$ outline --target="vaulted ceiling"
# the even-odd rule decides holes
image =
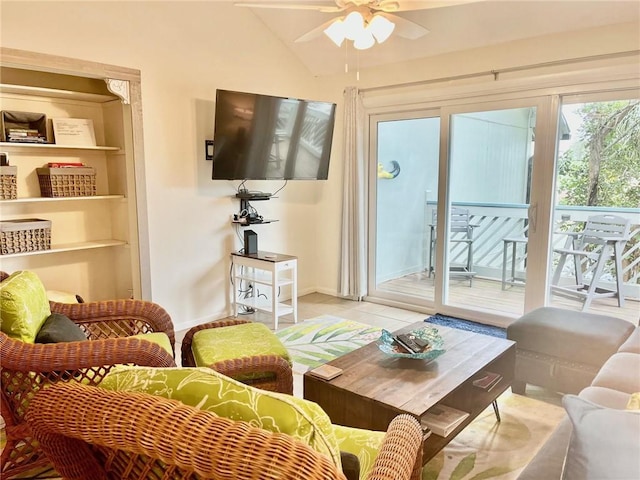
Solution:
[[[351,46],[336,47],[324,34],[308,42],[294,42],[297,38],[340,14],[306,10],[251,8],[252,12],[298,57],[314,75],[329,75],[344,72],[346,62],[364,68],[389,64],[529,38],[629,22],[639,22],[638,45],[640,49],[640,1],[596,0],[586,1],[574,0],[545,1],[541,0],[476,0],[469,3],[397,13],[403,17],[427,28],[430,33],[416,40],[409,40],[393,34],[387,42],[359,52]],[[300,0],[296,3],[320,3],[313,0]],[[270,0],[255,0],[261,2],[270,3]]]

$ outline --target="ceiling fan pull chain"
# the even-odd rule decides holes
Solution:
[[[344,42],[345,48],[345,74],[349,73],[348,72],[348,46],[347,42]]]

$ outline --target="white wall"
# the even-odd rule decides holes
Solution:
[[[1,42],[3,46],[82,59],[133,68],[141,70],[144,126],[146,181],[149,217],[152,299],[168,309],[178,328],[227,315],[229,288],[229,252],[242,247],[230,223],[230,216],[238,211],[239,203],[232,197],[238,182],[211,181],[211,163],[204,160],[204,139],[213,136],[213,113],[216,87],[337,102],[341,99],[342,87],[331,89],[323,86],[248,9],[204,2],[2,2]],[[259,234],[259,248],[299,256],[299,292],[306,293],[317,290],[315,245],[327,236],[314,215],[324,198],[327,182],[299,182],[290,182],[277,199],[254,204],[265,218],[279,218],[281,222],[252,228]],[[248,187],[272,192],[281,186],[281,182],[250,182]],[[330,168],[330,181],[339,183],[340,167],[337,161]]]
[[[342,87],[357,84],[353,74],[316,79],[249,10],[212,2],[1,2],[0,39],[2,46],[71,57],[139,69],[142,73],[142,91],[151,254],[152,299],[168,309],[178,329],[228,314],[229,252],[240,245],[228,221],[239,205],[231,197],[237,183],[209,181],[211,165],[204,160],[203,139],[212,136],[215,88],[225,88],[338,102],[336,132],[328,182],[291,182],[277,199],[259,204],[261,215],[282,221],[257,227],[260,249],[299,255],[299,292],[320,291],[333,294],[338,291],[342,193]],[[571,34],[558,35],[360,72],[360,87],[371,87],[572,57],[638,49],[638,24],[627,24]],[[248,187],[272,192],[281,185],[275,182],[256,182]]]

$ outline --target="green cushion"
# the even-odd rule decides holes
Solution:
[[[340,466],[340,450],[333,435],[333,427],[328,416],[317,404],[288,395],[258,389],[244,384],[204,367],[186,368],[153,368],[130,366],[117,366],[105,377],[100,386],[109,390],[141,392],[178,400],[185,404],[231,419],[245,421],[256,427],[289,435],[307,444],[315,450],[328,456],[336,465]]]
[[[10,337],[33,344],[37,334],[46,320],[51,314],[45,288],[36,274],[29,271],[17,271],[0,283],[0,308],[1,330]]]
[[[333,429],[335,438],[341,451],[351,453],[358,457],[360,470],[360,479],[366,479],[375,462],[382,444],[386,432],[373,431],[337,425],[333,425]]]
[[[163,332],[152,332],[150,333],[146,333],[134,335],[129,338],[138,338],[152,342],[157,344],[167,351],[167,352],[173,356],[173,350],[171,342],[168,336]]]
[[[201,330],[194,334],[192,342],[192,350],[195,362],[197,366],[209,367],[216,362],[260,355],[276,355],[282,357],[291,364],[291,360],[287,350],[275,334],[264,324],[256,322]],[[265,375],[260,372],[236,377],[239,380],[260,378]]]
[[[46,292],[49,300],[54,302],[61,303],[67,303],[72,304],[79,303],[77,295],[73,293],[69,292],[60,291],[54,290],[47,290]]]
[[[82,341],[87,340],[86,334],[77,324],[64,315],[57,313],[52,313],[47,319],[39,331],[35,339],[35,343],[52,343],[65,342]]]

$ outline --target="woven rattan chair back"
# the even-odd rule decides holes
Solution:
[[[88,336],[89,341],[51,344],[32,344],[13,339],[0,332],[0,412],[5,423],[6,443],[0,457],[1,477],[6,478],[48,464],[48,460],[32,437],[30,430],[24,419],[26,411],[35,393],[44,387],[59,382],[72,382],[94,385],[98,384],[115,364],[128,364],[146,366],[175,366],[174,358],[159,345],[136,338],[127,338],[132,335],[151,332],[164,332],[174,345],[175,334],[171,318],[163,308],[151,302],[126,299],[74,304],[50,303],[52,312],[64,314],[81,327]]]
[[[30,426],[58,472],[65,477],[74,478],[133,480],[171,478],[176,479],[210,479],[227,480],[276,478],[280,480],[345,480],[344,474],[327,457],[313,450],[305,444],[284,434],[267,432],[244,422],[234,421],[167,399],[140,393],[107,391],[100,388],[74,384],[58,384],[36,394],[26,417]],[[407,415],[402,415],[393,420],[368,480],[408,480],[412,474],[423,443],[419,422]]]

